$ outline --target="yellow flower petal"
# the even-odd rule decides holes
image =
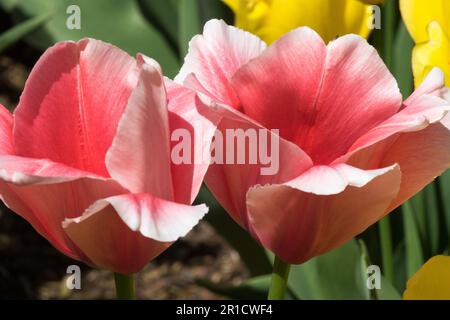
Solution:
[[[413,50],[412,61],[415,84],[416,88],[420,84],[433,67],[438,67],[443,71],[446,76],[446,85],[450,87],[450,39],[441,26],[437,21],[432,21],[428,26],[427,42],[417,44]]]
[[[435,20],[441,25],[445,33],[449,34],[450,28],[450,0],[400,0],[400,8],[403,19],[411,35],[416,43],[424,42],[427,41],[427,27],[431,21]]]
[[[424,264],[419,271],[416,272],[407,283],[407,287],[403,295],[404,300],[450,300],[450,257],[439,255],[434,257],[433,257]]]
[[[367,4],[371,4],[373,5],[377,4],[381,4],[385,1],[383,0],[359,0],[359,1]]]
[[[372,21],[372,13],[371,6],[356,0],[242,0],[223,0],[235,13],[236,19],[235,23],[237,27],[244,29],[257,35],[267,43],[271,43],[289,31],[301,26],[309,26],[318,32],[327,42],[341,35],[352,33],[358,34],[364,37],[368,36],[370,32],[369,26]]]

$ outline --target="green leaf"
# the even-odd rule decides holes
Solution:
[[[259,300],[263,300],[267,299],[268,292],[271,281],[271,275],[265,275],[256,277],[249,280],[238,286],[231,286],[219,284],[214,283],[204,279],[197,280],[197,282],[200,286],[204,287],[213,292],[227,297],[233,299],[244,299]],[[294,299],[291,293],[287,292],[284,299]]]
[[[25,36],[38,28],[49,19],[50,15],[48,14],[45,14],[29,19],[15,26],[9,30],[5,32],[0,35],[0,53],[11,45],[15,43]]]
[[[144,13],[148,16],[151,23],[159,28],[159,29],[164,31],[172,42],[177,43],[178,33],[178,17],[176,7],[171,1],[161,0],[141,0],[140,2]]]
[[[439,190],[441,193],[441,199],[446,228],[447,233],[447,237],[449,237],[450,235],[450,170],[448,170],[438,178],[439,180]],[[450,242],[449,244],[448,242],[446,247],[450,247]],[[449,241],[448,238],[447,241]]]
[[[434,183],[430,183],[424,190],[425,196],[425,214],[427,218],[427,240],[429,252],[428,255],[431,256],[438,254],[439,252],[440,229],[439,224],[439,208],[437,196],[437,187]]]
[[[292,266],[289,281],[289,285],[295,295],[302,299],[367,299],[367,289],[362,272],[361,259],[361,252],[355,240],[351,240],[344,245],[321,256],[312,259],[301,265]]]
[[[411,203],[408,201],[402,205],[405,240],[406,256],[407,265],[406,263],[407,278],[410,278],[420,267],[424,262],[424,258],[422,246],[420,239],[418,230],[414,215],[413,209]]]
[[[187,54],[189,41],[191,40],[191,38],[197,34],[201,33],[200,17],[198,1],[196,0],[178,0],[178,12],[179,28],[178,32],[179,38],[179,48],[181,56],[183,57]]]
[[[407,30],[402,20],[398,28],[393,50],[394,60],[393,73],[398,82],[400,90],[402,94],[405,99],[411,94],[413,87],[413,82],[411,61],[411,55],[414,43]]]
[[[140,52],[157,60],[162,66],[166,75],[170,77],[175,75],[179,67],[179,62],[176,54],[171,48],[166,39],[151,25],[145,20],[139,9],[137,2],[133,0],[126,1],[114,0],[36,0],[32,1],[20,1],[13,8],[13,12],[16,17],[35,17],[49,12],[53,13],[52,18],[41,28],[26,38],[27,41],[38,48],[45,49],[56,42],[63,40],[78,40],[85,37],[91,37],[111,43],[125,50],[132,55]],[[71,5],[78,5],[81,12],[81,29],[69,29],[66,24],[71,14],[65,11]]]
[[[203,186],[195,203],[206,203],[210,209],[208,214],[206,215],[205,220],[215,228],[216,232],[220,234],[239,254],[243,262],[247,267],[252,276],[257,276],[271,273],[272,267],[264,249],[252,239],[250,235],[235,222],[230,217],[225,211],[217,202],[207,188]]]
[[[381,289],[379,290],[375,290],[377,291],[378,299],[381,300],[401,300],[402,298],[398,291],[395,288],[386,278],[382,276],[381,279]]]
[[[221,1],[202,0],[198,0],[200,8],[201,24],[205,24],[209,20],[215,18],[225,20],[228,24],[233,25],[234,16],[230,8]]]

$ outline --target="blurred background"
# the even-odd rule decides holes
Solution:
[[[211,18],[220,18],[232,25],[235,20],[233,11],[219,0],[0,0],[0,102],[12,111],[17,104],[29,72],[45,49],[58,41],[91,37],[115,44],[132,55],[141,52],[159,61],[168,77],[175,76],[188,49],[188,43],[192,36],[201,32],[203,24]],[[381,246],[382,231],[377,224],[342,247],[291,269],[288,298],[299,299],[367,299],[374,298],[399,299],[408,279],[429,257],[448,251],[450,223],[450,209],[444,202],[450,191],[450,179],[447,174],[436,183],[431,185],[402,208],[390,215],[389,228],[391,234],[392,266],[389,282],[383,277],[382,290],[368,291],[366,284],[368,264],[383,265]],[[261,248],[231,220],[206,189],[203,188],[196,202],[205,202],[210,208],[210,213],[187,237],[178,241],[137,275],[137,297],[144,299],[264,298],[270,281],[271,254]],[[115,297],[113,276],[110,272],[91,269],[60,254],[24,220],[10,211],[2,204],[0,212],[0,298],[51,299],[107,299]],[[413,88],[411,65],[411,51],[414,44],[400,18],[397,0],[387,0],[381,11],[389,10],[389,15],[380,22],[390,27],[372,30],[369,40],[379,51],[397,79],[402,93],[407,97]],[[82,290],[70,290],[66,288],[67,267],[73,264],[82,266]],[[71,19],[78,9],[80,21]],[[340,0],[334,3],[356,0]]]

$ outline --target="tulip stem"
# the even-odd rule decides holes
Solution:
[[[126,275],[115,273],[114,274],[116,290],[116,295],[117,299],[122,300],[134,300],[135,298],[134,285],[134,279],[133,275]]]
[[[268,300],[283,300],[285,291],[286,291],[289,274],[290,268],[290,264],[286,263],[282,261],[276,256],[275,257],[274,263],[273,267],[272,278],[268,296]]]

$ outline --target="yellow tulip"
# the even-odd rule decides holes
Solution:
[[[355,33],[367,38],[370,32],[370,28],[373,21],[371,6],[357,0],[246,0],[222,0],[235,12],[235,23],[237,27],[244,29],[259,36],[263,40],[268,43],[271,43],[289,31],[300,26],[309,26],[318,32],[322,37],[327,42],[341,35],[351,33]]]
[[[430,70],[434,67],[439,67],[446,74],[446,85],[450,87],[450,67],[449,63],[450,59],[450,1],[446,0],[400,0],[400,8],[403,18],[408,30],[415,42],[416,46],[413,51],[413,70],[416,88],[421,83]]]
[[[450,257],[439,255],[428,260],[409,280],[405,291],[402,297],[406,300],[450,300]]]

